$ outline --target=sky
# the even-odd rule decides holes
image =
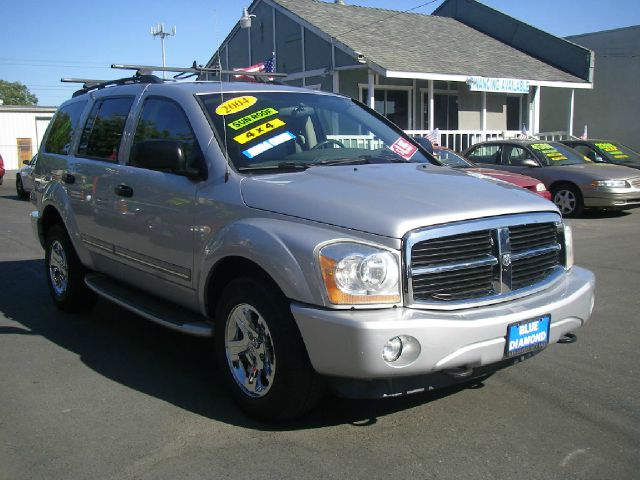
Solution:
[[[194,60],[204,65],[238,20],[244,7],[250,6],[249,0],[239,2],[192,0],[145,0],[97,2],[66,0],[55,2],[27,0],[7,0],[2,7],[3,22],[0,28],[0,80],[23,82],[38,97],[40,106],[56,106],[68,99],[77,86],[59,83],[62,77],[109,79],[125,76],[124,72],[110,69],[112,63],[162,65],[161,42],[150,34],[150,27],[163,22],[167,31],[176,25],[177,35],[165,39],[167,66],[190,66]],[[485,4],[536,27],[561,37],[640,24],[640,0],[480,0]],[[399,10],[412,9],[428,0],[345,0],[348,4]],[[413,12],[430,14],[443,0],[436,1]]]

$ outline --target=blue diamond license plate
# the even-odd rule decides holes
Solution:
[[[505,357],[511,357],[527,353],[532,351],[541,349],[548,345],[548,341],[550,325],[550,315],[545,315],[540,318],[526,320],[514,323],[509,325],[507,331],[507,339],[505,353]]]

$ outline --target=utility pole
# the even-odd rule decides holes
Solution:
[[[176,32],[176,28],[177,27],[173,26],[171,32],[164,31],[164,24],[159,23],[155,26],[151,27],[151,33],[154,38],[159,36],[161,40],[162,50],[162,66],[166,68],[166,59],[164,39],[168,36],[175,36]],[[165,73],[163,70],[162,74],[163,80],[165,77]]]

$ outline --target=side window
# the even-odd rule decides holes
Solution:
[[[101,99],[94,104],[83,130],[77,155],[102,160],[117,161],[119,149],[126,120],[133,101],[133,96]]]
[[[524,148],[516,146],[510,145],[506,145],[504,152],[505,154],[503,158],[505,165],[518,166],[523,166],[523,161],[532,157]]]
[[[596,152],[586,145],[579,145],[580,144],[571,146],[569,146],[578,152],[582,155],[588,158],[593,161],[595,161],[596,156]]]
[[[79,101],[60,108],[56,114],[48,134],[45,146],[45,152],[65,155],[69,154],[70,145],[75,131],[78,125],[80,117],[88,101]]]
[[[481,145],[475,149],[467,156],[469,160],[475,163],[494,164],[500,164],[501,145]]]
[[[148,148],[141,148],[139,146],[148,147],[150,142],[165,140],[178,143],[182,151],[185,161],[184,169],[199,167],[201,153],[185,113],[177,104],[170,100],[155,98],[149,98],[144,103],[135,133],[128,164],[132,166],[162,171],[167,171],[166,165],[155,162],[156,158],[142,158]]]

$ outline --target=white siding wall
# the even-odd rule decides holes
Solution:
[[[31,139],[32,154],[36,153],[49,122],[53,115],[53,111],[10,111],[3,109],[0,112],[0,154],[3,158],[6,170],[14,170],[19,169],[17,141],[18,138],[27,138]]]

